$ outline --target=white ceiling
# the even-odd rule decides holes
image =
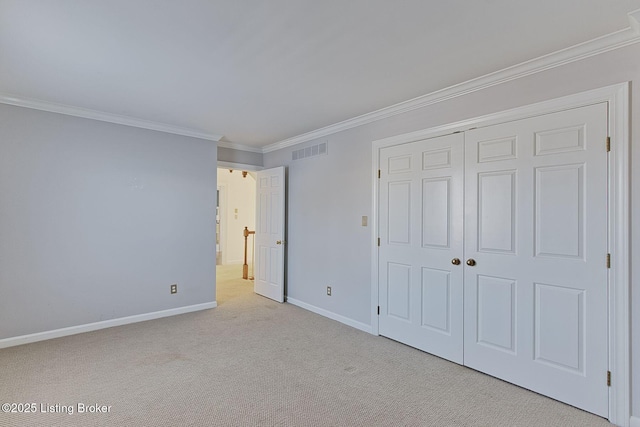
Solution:
[[[640,0],[205,0],[0,0],[0,94],[78,107],[166,124],[212,135],[224,135],[224,141],[255,147],[261,147],[410,99],[629,27],[627,13],[640,8]]]

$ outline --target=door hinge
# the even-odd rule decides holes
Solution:
[[[377,314],[380,315],[380,306],[377,306]]]
[[[381,171],[379,168],[378,173],[378,179],[382,178],[381,177]]]
[[[378,237],[377,242],[378,248],[381,244],[381,239],[379,238]]]
[[[606,151],[609,152],[611,151],[611,141],[610,137],[607,137],[606,142]]]
[[[611,371],[607,371],[607,386],[611,386]]]
[[[609,252],[606,257],[606,266],[609,270],[611,267],[611,255]]]

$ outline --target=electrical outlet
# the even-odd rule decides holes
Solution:
[[[170,287],[170,293],[172,294],[176,294],[177,292],[177,284],[172,284]]]
[[[332,291],[331,286],[327,286],[327,295],[330,296],[332,295]]]

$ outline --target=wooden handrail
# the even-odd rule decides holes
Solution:
[[[249,235],[254,234],[255,234],[255,231],[252,231],[248,230],[248,227],[245,227],[243,232],[244,236],[244,254],[243,275],[243,279],[248,279],[248,265],[247,261],[248,261],[247,257],[248,237]]]

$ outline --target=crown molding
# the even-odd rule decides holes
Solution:
[[[266,153],[282,149],[356,127],[388,118],[514,80],[640,42],[640,9],[628,13],[629,27],[589,41],[567,48],[479,77],[406,101],[283,140],[260,148],[232,142],[222,142],[223,135],[210,134],[194,130],[128,116],[113,114],[84,108],[65,105],[0,93],[0,103],[113,123],[213,141],[217,142],[219,147],[259,153]]]
[[[451,86],[425,95],[343,121],[309,132],[280,141],[263,147],[263,152],[268,153],[322,137],[408,112],[514,80],[617,49],[640,42],[640,9],[628,13],[629,27],[528,61]]]
[[[227,148],[236,150],[252,152],[259,153],[263,153],[263,149],[259,147],[250,146],[238,143],[233,142],[219,141],[217,145],[219,146],[217,147]]]
[[[0,94],[0,103],[67,115],[123,125],[180,135],[190,137],[218,142],[224,136],[205,133],[186,128],[179,127],[157,122],[149,121],[133,117],[108,113],[100,111],[54,103],[11,95],[4,94]]]
[[[630,28],[638,34],[640,34],[640,9],[636,10],[628,13],[628,19],[630,24]]]

